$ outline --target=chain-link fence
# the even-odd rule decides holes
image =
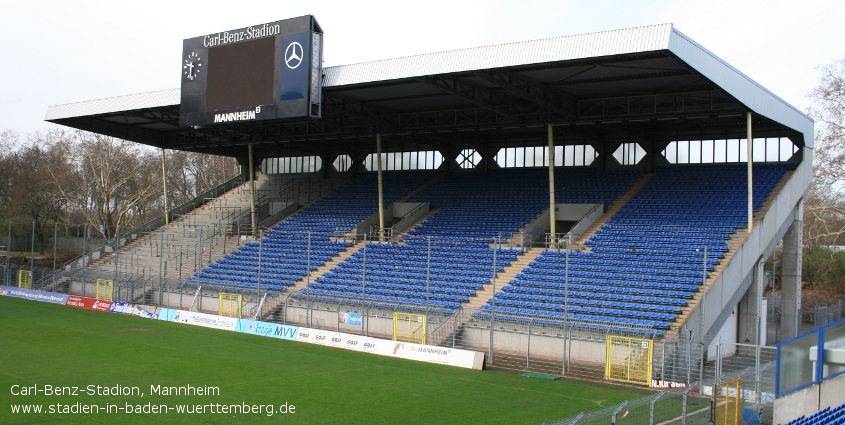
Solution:
[[[773,364],[766,363],[756,367],[748,367],[692,383],[681,388],[665,390],[653,395],[649,395],[592,411],[561,419],[550,423],[556,425],[604,425],[609,424],[644,425],[667,424],[707,425],[715,423],[734,423],[751,424],[771,423],[774,399],[774,382],[767,377],[772,376]],[[716,344],[718,350],[723,349],[722,344]]]
[[[579,321],[564,323],[551,317],[512,314],[493,317],[487,309],[463,308],[452,310],[425,308],[418,305],[387,304],[351,298],[312,296],[294,293],[277,299],[279,304],[265,303],[261,314],[266,320],[318,329],[346,332],[389,339],[393,338],[393,318],[395,312],[411,312],[424,315],[427,321],[426,344],[484,352],[487,366],[557,375],[604,380],[607,376],[607,336],[621,336],[650,341],[654,348],[648,385],[659,388],[687,387],[690,383],[751,369],[759,370],[762,375],[753,378],[763,386],[758,390],[767,394],[773,393],[775,348],[745,344],[713,342],[704,350],[704,345],[684,334],[681,338],[671,335],[655,339],[650,329],[637,327],[619,328],[601,322]],[[353,325],[342,321],[345,314],[361,314],[360,323]]]
[[[603,424],[710,423],[721,399],[732,395],[718,384],[739,377],[737,403],[743,415],[770,419],[774,400],[775,348],[717,341],[699,342],[691,332],[658,336],[648,327],[615,327],[606,323],[586,321],[562,322],[559,317],[515,314],[493,316],[487,308],[427,308],[417,304],[390,304],[356,298],[327,297],[295,292],[279,292],[266,289],[204,284],[199,282],[188,285],[180,280],[161,276],[77,268],[67,270],[62,274],[52,273],[52,269],[17,265],[3,265],[2,284],[17,287],[20,271],[32,271],[32,289],[95,297],[97,278],[114,280],[113,300],[146,305],[167,307],[219,314],[219,293],[223,291],[242,294],[243,300],[242,317],[389,339],[395,337],[396,313],[411,313],[425,319],[424,344],[484,352],[486,366],[597,380],[608,379],[608,337],[621,337],[648,342],[653,348],[646,385],[663,389],[661,393],[561,420],[554,423]]]
[[[800,322],[800,333],[808,332],[839,320],[843,317],[843,311],[845,304],[842,300],[838,300],[826,305],[821,305],[817,302],[811,302],[802,298],[799,312]],[[782,310],[782,295],[779,293],[773,293],[765,298],[767,302],[766,312],[767,322],[767,344],[770,345],[776,344],[785,340],[781,332]]]

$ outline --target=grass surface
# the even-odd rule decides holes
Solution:
[[[270,338],[74,308],[0,296],[0,408],[0,423],[280,423],[332,424],[427,423],[469,424],[473,423],[540,424],[644,395],[645,390],[565,379],[555,380],[530,379],[509,371],[477,371],[392,358]],[[107,404],[123,407],[129,405],[163,404],[171,406],[190,404],[253,405],[295,405],[295,413],[256,414],[216,413],[192,414],[172,412],[157,414],[104,413]],[[34,385],[43,390],[45,385],[86,387],[90,385],[137,387],[145,396],[103,395],[12,395],[23,387]],[[12,413],[12,404],[54,405],[103,405],[100,413],[78,414]],[[219,396],[155,396],[150,393],[150,385],[182,386],[189,385],[219,387]]]

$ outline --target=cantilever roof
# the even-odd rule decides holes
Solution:
[[[435,127],[454,131],[499,130],[484,136],[501,143],[535,137],[530,129],[547,122],[560,126],[599,123],[595,130],[571,132],[578,137],[608,141],[646,134],[657,140],[684,137],[736,137],[744,130],[744,110],[755,113],[755,134],[790,136],[813,148],[813,120],[668,24],[663,24],[471,48],[324,68],[324,112],[320,125],[305,121],[240,124],[227,127],[231,132],[178,128],[179,88],[48,107],[45,120],[162,147],[216,152],[215,147],[230,146],[230,155],[249,142],[267,145],[285,143],[284,152],[293,154],[298,142],[334,151],[349,149],[329,142],[341,138],[370,138],[376,132],[421,145],[439,146],[444,142],[421,136]],[[281,153],[280,147],[265,146],[268,156]],[[668,126],[655,120],[682,120]],[[454,136],[446,144],[470,139]],[[503,126],[520,130],[502,131]]]

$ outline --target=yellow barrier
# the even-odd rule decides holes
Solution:
[[[616,336],[608,336],[606,346],[606,362],[605,379],[647,385],[651,385],[653,344],[651,340],[647,339]]]
[[[110,301],[114,301],[114,281],[109,279],[96,279],[96,299]]]
[[[25,289],[31,289],[32,285],[32,270],[20,270],[19,272],[18,287]]]
[[[741,416],[740,413],[741,378],[735,379],[723,382],[714,386],[714,396],[715,400],[714,407],[714,425],[739,425]]]
[[[219,315],[229,317],[242,318],[242,313],[243,301],[242,294],[219,292]]]
[[[393,335],[393,340],[398,341],[417,343],[422,344],[426,344],[426,329],[427,319],[425,315],[419,314],[406,313],[394,312]]]

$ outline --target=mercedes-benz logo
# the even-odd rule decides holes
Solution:
[[[302,63],[303,57],[303,48],[300,43],[294,41],[288,45],[285,51],[284,58],[285,63],[288,68],[292,69],[296,69]]]

